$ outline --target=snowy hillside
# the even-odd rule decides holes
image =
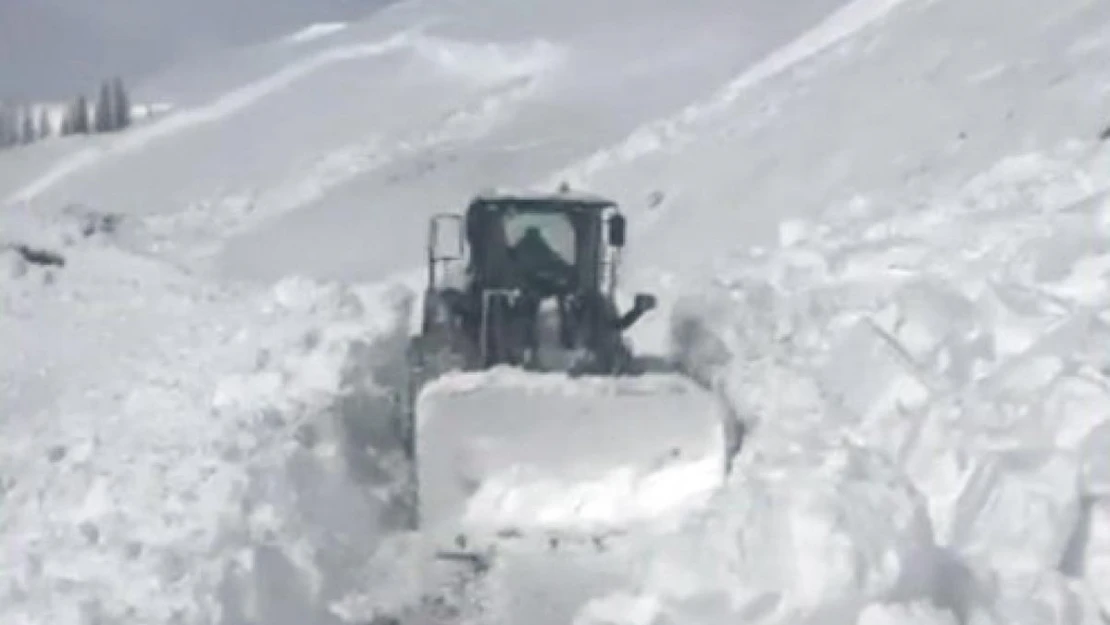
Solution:
[[[389,0],[314,0],[239,0],[231,4],[221,0],[197,0],[186,3],[169,0],[154,0],[138,3],[127,0],[13,0],[0,5],[0,98],[52,97],[65,98],[107,76],[118,74],[130,79],[149,75],[186,56],[215,54],[229,47],[266,40],[308,20],[337,20],[364,17],[384,5]]]
[[[752,64],[786,38],[814,24],[837,3],[833,0],[807,0],[783,15],[754,2],[724,9],[717,0],[701,0],[678,7],[668,2],[612,4],[583,24],[580,16],[556,3],[538,4],[523,13],[507,1],[477,8],[466,2],[396,5],[375,19],[334,34],[296,60],[271,71],[258,61],[244,64],[269,72],[142,132],[77,153],[46,171],[34,171],[21,186],[0,190],[7,197],[48,205],[77,201],[131,213],[161,215],[156,226],[173,232],[177,246],[189,235],[206,243],[216,237],[232,239],[213,258],[220,270],[235,276],[272,279],[294,271],[325,277],[378,279],[421,262],[421,250],[412,244],[431,213],[454,208],[478,188],[539,182],[554,170],[623,139],[639,125],[680,108]],[[166,87],[149,96],[136,86],[136,98],[178,103]],[[397,237],[375,239],[386,220]],[[289,46],[278,46],[273,54],[285,59]]]
[[[1110,254],[1110,152],[1097,136],[1109,122],[1110,7],[1083,1],[807,0],[791,4],[746,2],[620,2],[594,6],[406,2],[342,29],[302,31],[205,73],[195,66],[176,78],[166,73],[137,97],[175,103],[172,114],[119,136],[69,140],[0,156],[0,393],[0,621],[17,625],[109,623],[336,624],[369,619],[380,604],[403,605],[414,597],[412,536],[400,532],[407,484],[393,422],[411,299],[428,214],[458,208],[481,187],[571,182],[621,199],[631,218],[629,289],[659,292],[663,306],[635,336],[641,349],[669,351],[721,395],[751,430],[727,484],[700,513],[633,538],[598,585],[551,573],[542,581],[580,625],[761,623],[1092,624],[1110,621],[1110,319],[1105,315]],[[61,255],[65,266],[35,263],[37,251]],[[507,584],[536,571],[493,570]]]

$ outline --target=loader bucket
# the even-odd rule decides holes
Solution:
[[[416,452],[420,523],[425,535],[442,544],[464,549],[460,536],[474,546],[508,536],[594,535],[621,531],[638,523],[699,504],[725,480],[727,417],[714,396],[683,376],[675,374],[648,374],[631,377],[572,377],[559,373],[535,373],[502,366],[485,372],[454,372],[429,383],[418,396],[416,406]]]

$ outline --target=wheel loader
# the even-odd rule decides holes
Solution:
[[[712,394],[678,371],[632,353],[624,333],[657,306],[654,295],[636,294],[627,310],[620,310],[618,283],[621,252],[626,243],[627,224],[615,201],[563,188],[553,192],[486,192],[473,197],[463,214],[437,214],[430,220],[427,244],[427,274],[417,334],[411,338],[409,405],[406,438],[415,473],[416,499],[414,523],[440,560],[469,562],[478,571],[506,553],[525,554],[515,562],[533,562],[540,552],[544,570],[552,565],[552,551],[599,552],[607,542],[660,515],[697,505],[724,480],[731,422]],[[527,591],[514,591],[512,599],[536,623],[535,601],[552,597],[545,571]],[[511,576],[523,581],[534,568],[525,565]]]

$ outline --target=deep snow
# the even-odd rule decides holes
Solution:
[[[1110,403],[1107,302],[1110,154],[1095,138],[1105,125],[1110,8],[1088,2],[816,1],[781,8],[703,0],[590,9],[554,3],[401,3],[381,15],[295,46],[285,39],[221,73],[188,75],[188,106],[126,135],[62,141],[0,155],[0,308],[0,429],[0,621],[7,623],[333,623],[370,616],[376,604],[404,605],[416,595],[414,536],[401,531],[406,486],[393,419],[424,219],[487,185],[570,182],[622,199],[632,219],[627,290],[655,290],[665,305],[634,334],[640,348],[671,351],[751,428],[728,482],[699,514],[640,530],[590,575],[556,573],[526,560],[492,572],[491,586],[536,583],[578,623],[1087,623],[1099,625],[1110,611]],[[13,242],[60,252],[67,265],[49,269],[25,262]],[[498,597],[509,611],[531,607],[524,593]],[[69,202],[123,216],[108,221]]]
[[[772,253],[735,256],[702,293],[682,302],[675,323],[695,362],[718,361],[710,369],[753,425],[737,467],[735,486],[721,495],[719,507],[676,537],[721,547],[647,556],[653,566],[679,567],[682,571],[730,570],[717,584],[674,592],[670,576],[641,592],[659,603],[674,622],[715,622],[740,613],[757,622],[850,622],[866,602],[911,604],[929,597],[968,622],[1099,623],[1095,597],[1106,603],[1099,567],[1101,494],[1098,488],[1105,450],[1098,442],[1110,407],[1106,378],[1110,357],[1099,345],[1110,331],[1105,314],[1104,241],[1110,213],[1104,157],[1089,162],[1065,148],[1058,155],[1030,154],[1005,159],[970,181],[960,193],[915,209],[877,205],[855,217],[839,206],[811,222],[793,222],[782,228],[782,247]]]
[[[404,474],[390,450],[395,363],[377,361],[399,352],[391,343],[407,331],[406,296],[288,279],[265,291],[249,293],[200,282],[158,260],[132,255],[97,235],[65,249],[68,266],[50,275],[5,252],[5,313],[0,326],[5,353],[21,356],[3,361],[6,398],[0,454],[4,514],[0,519],[3,621],[9,623],[162,622],[241,622],[235,610],[258,610],[249,622],[323,622],[310,612],[312,601],[290,593],[301,581],[281,568],[323,559],[322,593],[345,589],[344,572],[372,553],[376,541],[362,531],[364,522],[389,527]],[[369,458],[358,446],[374,441],[377,453]],[[43,341],[57,341],[60,349],[42,354]]]

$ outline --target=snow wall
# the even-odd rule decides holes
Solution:
[[[1110,321],[1106,306],[1110,271],[1110,201],[1105,193],[1105,163],[1077,169],[1066,146],[1059,158],[1038,154],[1010,158],[970,181],[956,197],[914,206],[884,206],[859,198],[815,221],[783,223],[779,249],[743,251],[721,262],[713,276],[675,304],[672,339],[687,367],[719,390],[749,429],[730,482],[707,512],[644,544],[641,571],[625,592],[599,599],[580,614],[579,625],[663,623],[976,623],[1103,623],[1110,612],[1109,560]]]
[[[217,287],[126,248],[127,224],[96,234],[87,226],[101,217],[75,213],[37,218],[4,233],[65,255],[65,267],[30,264],[12,248],[3,250],[2,339],[17,354],[15,340],[59,342],[44,365],[43,395],[37,394],[35,367],[5,361],[4,377],[14,380],[28,414],[3,414],[0,425],[0,622],[13,625],[169,624],[182,625],[315,625],[341,622],[331,607],[348,593],[374,583],[375,554],[385,538],[406,522],[408,475],[396,426],[412,292],[401,286],[348,287],[291,277],[266,290]],[[405,584],[397,557],[391,557],[390,584]]]

